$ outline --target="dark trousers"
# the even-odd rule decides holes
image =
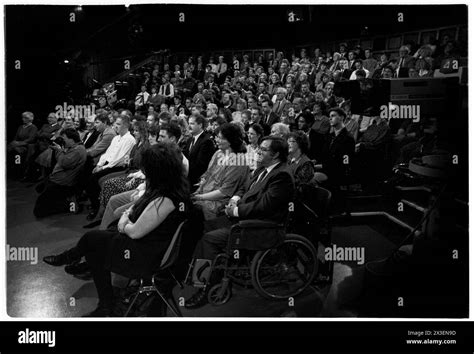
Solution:
[[[118,167],[113,167],[104,169],[96,173],[93,173],[89,178],[85,187],[85,189],[90,199],[92,208],[95,209],[99,209],[100,205],[99,197],[101,189],[99,183],[99,179],[102,177],[114,172],[122,171],[126,169],[125,167],[120,167],[116,166]]]
[[[109,250],[111,238],[116,234],[116,231],[98,230],[94,230],[88,232],[81,237],[76,247],[68,251],[70,259],[80,260],[84,255],[92,274],[99,298],[99,305],[111,308],[113,301],[113,289],[111,279],[111,273],[106,266],[106,258]]]
[[[194,259],[201,259],[214,260],[215,257],[224,250],[226,249],[232,223],[227,217],[217,218],[214,224],[215,227],[221,226],[214,230],[205,233],[201,240],[197,243],[194,254]]]
[[[45,185],[43,192],[37,198],[33,212],[36,217],[43,217],[51,215],[68,211],[69,207],[67,203],[67,199],[73,192],[73,187],[60,185],[55,183],[48,180]]]

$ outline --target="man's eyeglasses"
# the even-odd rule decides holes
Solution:
[[[269,148],[264,147],[260,146],[260,151],[265,152],[271,151],[271,149]]]

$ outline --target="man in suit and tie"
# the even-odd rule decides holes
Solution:
[[[217,65],[217,82],[218,84],[222,84],[224,81],[227,71],[227,65],[228,64],[224,63],[224,57],[220,55],[218,59],[219,61]]]
[[[281,119],[282,116],[285,117],[288,115],[289,108],[291,107],[291,102],[286,99],[287,91],[284,87],[279,87],[276,92],[276,100],[273,106],[273,112]]]
[[[252,178],[248,181],[246,191],[241,197],[237,195],[232,197],[224,212],[230,220],[222,224],[226,226],[206,233],[196,246],[194,253],[195,259],[212,261],[227,245],[231,225],[241,220],[257,219],[263,221],[270,221],[278,223],[285,223],[288,213],[288,207],[294,196],[294,184],[293,179],[287,168],[288,146],[285,140],[278,137],[270,136],[264,138],[260,145],[259,156],[259,165]],[[207,286],[197,292],[185,302],[185,307],[191,309],[203,306],[207,300],[207,291],[209,287],[209,279],[207,279]]]
[[[396,68],[397,77],[408,77],[408,69],[410,68],[414,68],[415,66],[415,59],[414,57],[409,55],[409,48],[406,46],[401,46],[399,50],[399,57],[397,60]]]
[[[194,185],[198,183],[202,174],[207,170],[210,161],[215,151],[215,146],[209,134],[205,132],[206,124],[206,119],[200,114],[190,116],[189,121],[189,129],[193,137],[188,141],[183,152],[185,156],[189,161],[189,170],[188,177],[192,189],[196,189]]]
[[[95,129],[94,120],[95,122],[95,115],[90,115],[86,120],[86,125],[87,131],[85,135],[84,136],[82,141],[86,149],[87,149],[91,148],[97,139],[100,134],[100,132]]]
[[[264,135],[269,135],[271,130],[271,126],[275,123],[279,122],[280,120],[278,116],[273,112],[273,102],[270,100],[263,100],[262,103],[262,109],[263,115],[261,123],[264,130]]]

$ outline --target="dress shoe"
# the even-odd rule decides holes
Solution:
[[[191,298],[185,301],[185,308],[190,309],[195,309],[199,308],[203,306],[208,303],[207,296],[207,291],[203,290],[200,290],[194,294]]]
[[[83,228],[88,229],[93,228],[100,225],[101,224],[101,220],[95,220],[90,223],[83,226]]]
[[[81,257],[76,254],[76,252],[72,251],[75,249],[71,249],[71,250],[66,251],[58,255],[47,256],[43,258],[43,261],[48,264],[54,266],[61,266],[70,264],[76,261],[80,260]]]
[[[68,265],[65,268],[65,272],[72,275],[80,275],[91,272],[90,271],[90,269],[87,263],[88,262],[75,262],[75,263]]]
[[[95,310],[82,316],[83,317],[111,317],[113,312],[112,308],[111,307],[99,305]]]

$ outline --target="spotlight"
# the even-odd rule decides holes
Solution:
[[[69,60],[65,59],[64,62],[65,64],[69,64]]]
[[[80,12],[84,9],[82,9],[82,5],[78,5],[80,6],[77,6],[75,10],[79,12]]]

